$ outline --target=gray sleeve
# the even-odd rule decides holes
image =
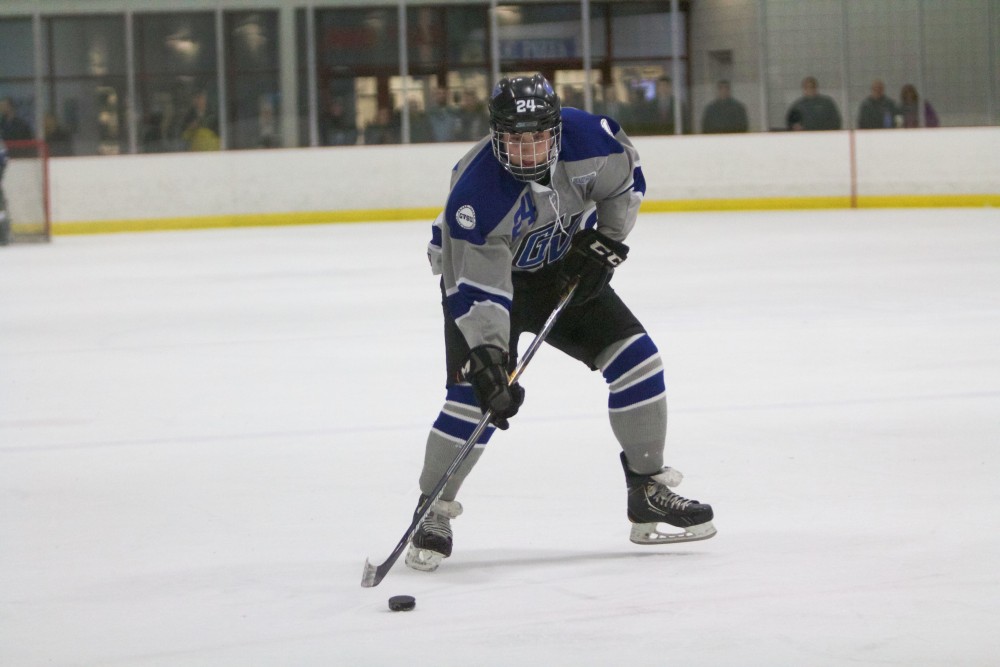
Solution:
[[[505,219],[486,239],[482,245],[452,238],[446,232],[444,236],[442,251],[448,260],[443,262],[445,289],[450,311],[470,348],[485,344],[497,346],[505,350],[509,350],[510,308],[513,297],[511,266],[513,255],[511,244],[511,223]]]
[[[634,226],[636,221],[644,192],[636,189],[634,180],[635,170],[640,167],[639,156],[628,137],[620,131],[616,137],[625,149],[623,153],[609,155],[595,180],[590,196],[597,206],[597,227],[600,232],[617,241],[624,241]]]

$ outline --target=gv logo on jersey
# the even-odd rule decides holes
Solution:
[[[522,234],[522,227],[529,227],[538,219],[537,210],[530,193],[525,193],[520,200],[517,211],[515,212],[513,222],[512,237],[515,241]]]
[[[562,221],[555,221],[527,235],[521,245],[516,255],[513,265],[521,269],[532,269],[557,261],[568,251],[572,237],[576,232],[583,217],[583,213],[577,213],[569,217],[565,224],[558,224]]]

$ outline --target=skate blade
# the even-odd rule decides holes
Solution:
[[[431,572],[436,570],[443,560],[443,556],[439,553],[425,549],[421,549],[411,545],[408,551],[404,562],[407,567],[418,571]]]
[[[630,539],[633,543],[645,545],[688,542],[703,540],[713,537],[717,532],[712,522],[707,522],[689,527],[680,529],[680,532],[663,532],[658,529],[659,523],[650,523],[632,524]]]

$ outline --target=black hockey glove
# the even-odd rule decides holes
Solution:
[[[615,267],[625,261],[629,248],[626,244],[611,239],[595,229],[588,229],[579,233],[573,238],[570,249],[560,264],[558,279],[560,291],[564,290],[575,277],[579,276],[579,283],[572,300],[573,305],[582,304],[596,297],[612,277]]]
[[[463,375],[471,384],[480,406],[484,413],[489,408],[493,413],[492,423],[502,430],[509,428],[509,419],[515,415],[523,402],[525,393],[523,388],[518,383],[510,384],[507,371],[508,353],[498,347],[491,345],[480,345],[471,350],[463,367]]]

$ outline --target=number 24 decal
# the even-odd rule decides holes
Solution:
[[[519,100],[516,100],[516,109],[517,113],[524,113],[530,111],[535,111],[536,107],[536,101],[533,99],[523,99]]]

